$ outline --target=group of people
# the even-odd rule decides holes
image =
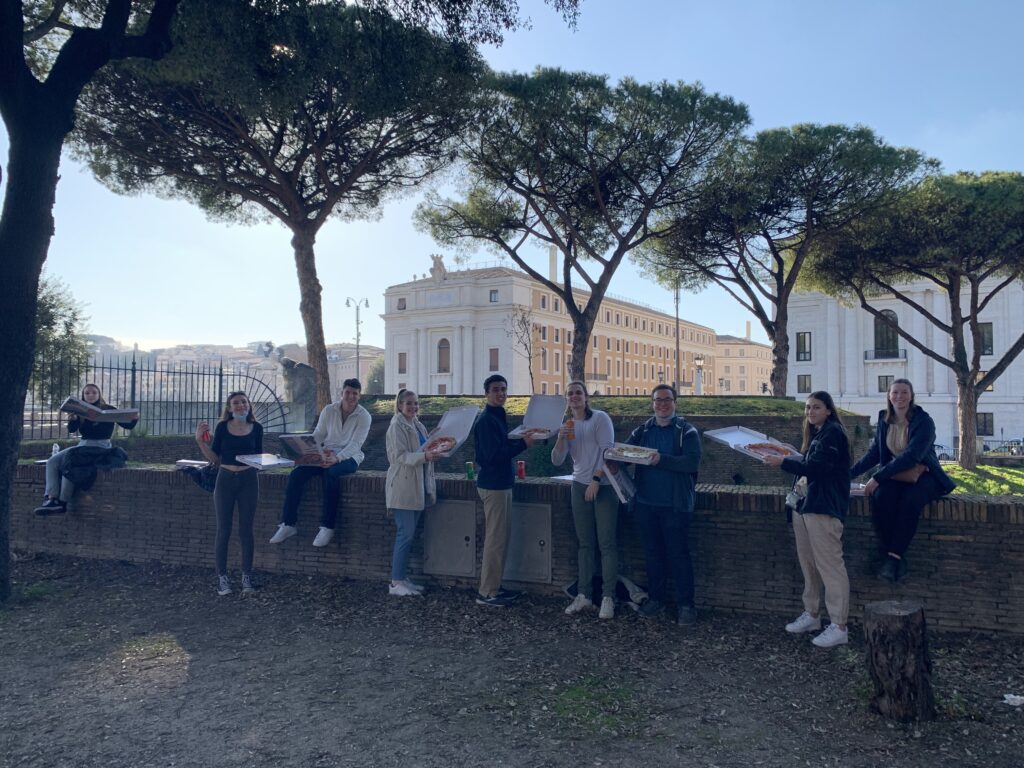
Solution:
[[[820,631],[822,592],[830,623],[812,640],[819,648],[840,645],[848,641],[849,581],[843,558],[842,536],[852,481],[871,468],[879,467],[867,484],[882,562],[879,576],[895,583],[907,573],[906,554],[924,506],[956,487],[934,456],[935,424],[915,401],[911,382],[897,378],[890,387],[871,447],[852,467],[848,436],[830,394],[819,390],[806,398],[801,456],[767,456],[764,462],[796,477],[786,503],[790,509],[798,559],[804,579],[803,613],[785,627],[791,634]],[[696,622],[693,569],[689,540],[702,449],[699,431],[676,412],[675,388],[661,383],[650,393],[653,415],[631,433],[626,443],[648,449],[650,463],[633,465],[633,514],[643,543],[649,593],[638,612],[652,618],[667,610],[669,574],[674,586],[675,621],[684,626]],[[573,380],[566,387],[567,414],[550,452],[553,465],[572,459],[571,507],[577,539],[577,593],[564,612],[574,614],[597,607],[601,620],[615,616],[615,587],[619,579],[617,530],[620,503],[608,477],[630,469],[604,456],[616,441],[609,414],[591,408],[585,383]],[[194,437],[204,457],[218,468],[215,487],[217,593],[225,596],[233,591],[227,569],[227,551],[236,507],[242,556],[242,592],[253,591],[254,518],[258,499],[257,471],[237,458],[263,452],[263,431],[244,392],[231,392],[218,424],[198,423]],[[476,603],[506,608],[522,595],[501,585],[509,543],[516,456],[536,443],[529,434],[511,438],[504,406],[508,392],[507,379],[497,373],[484,380],[485,406],[473,428],[478,491],[486,522]],[[419,401],[415,391],[400,390],[385,440],[389,465],[385,486],[385,505],[396,526],[388,594],[400,597],[421,595],[425,589],[408,578],[408,559],[423,513],[437,500],[434,464],[444,453],[429,446],[428,431],[418,419]],[[354,473],[365,458],[362,449],[371,425],[371,415],[359,404],[361,385],[357,378],[344,381],[340,400],[322,410],[312,437],[321,449],[300,458],[288,480],[280,522],[269,543],[280,544],[296,534],[297,512],[306,483],[316,476],[322,480],[323,498],[319,529],[311,544],[323,548],[333,540],[341,497],[341,477]],[[109,448],[113,426],[72,417],[67,428],[82,435],[78,445],[53,456],[47,463],[46,495],[40,515],[63,511],[73,487],[59,475],[69,453],[91,447]],[[82,400],[109,409],[92,383],[83,389]]]

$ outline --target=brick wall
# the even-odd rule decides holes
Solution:
[[[853,499],[844,539],[852,590],[852,615],[856,620],[866,602],[903,595],[923,599],[933,626],[1024,633],[1024,501],[958,496],[934,503],[926,512],[908,556],[912,573],[905,584],[895,588],[873,577],[874,542],[865,500]],[[212,498],[182,474],[168,470],[127,469],[101,475],[91,493],[78,496],[67,515],[38,519],[31,512],[42,496],[43,466],[26,465],[18,467],[12,501],[11,540],[13,548],[89,557],[161,562],[212,568],[215,525]],[[701,484],[693,537],[699,608],[769,613],[788,619],[799,613],[802,583],[779,489]],[[344,480],[343,512],[335,542],[321,550],[310,546],[318,522],[319,490],[311,483],[300,511],[300,535],[276,548],[266,543],[277,523],[287,476],[263,474],[257,521],[256,569],[263,572],[328,573],[386,582],[395,529],[383,509],[383,473],[364,471]],[[515,486],[516,501],[552,504],[552,582],[522,585],[532,591],[555,593],[575,578],[575,537],[568,505],[569,487],[532,478]],[[642,552],[628,514],[619,517],[623,570],[644,583]],[[477,500],[473,484],[450,474],[439,481],[443,498]],[[413,574],[421,573],[421,543],[416,542],[411,565]],[[436,582],[471,589],[476,580],[445,578]],[[477,503],[477,553],[482,549],[482,511]],[[233,539],[229,566],[237,573],[239,556]]]

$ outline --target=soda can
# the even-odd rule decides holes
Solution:
[[[516,467],[516,475],[518,479],[525,479],[526,475],[526,463],[522,460],[518,460]]]
[[[467,461],[465,465],[466,479],[470,480],[474,480],[475,476],[475,469],[473,461]]]

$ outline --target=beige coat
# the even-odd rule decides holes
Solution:
[[[389,464],[385,486],[386,506],[388,510],[397,509],[421,510],[436,503],[436,487],[433,464],[426,461],[417,433],[426,436],[427,432],[423,424],[416,419],[412,424],[403,415],[395,413],[386,434],[386,448]]]

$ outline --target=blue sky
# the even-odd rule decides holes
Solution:
[[[724,0],[714,3],[679,0],[586,0],[575,33],[538,0],[521,0],[534,28],[509,36],[503,47],[483,51],[495,69],[530,71],[539,64],[646,81],[694,81],[748,105],[756,130],[803,122],[865,124],[891,144],[914,147],[940,160],[945,171],[1024,170],[1024,68],[1019,52],[1024,5],[1016,2],[933,0],[830,2],[807,0]],[[297,283],[287,229],[277,224],[242,226],[211,223],[186,203],[149,196],[126,198],[111,194],[83,169],[65,157],[55,210],[56,230],[45,269],[66,282],[87,308],[89,331],[148,347],[190,342],[241,344],[262,338],[281,343],[303,341]],[[421,192],[387,205],[373,222],[330,221],[321,231],[317,244],[327,342],[354,341],[354,310],[345,308],[345,297],[370,299],[370,311],[363,311],[363,343],[383,346],[382,295],[385,287],[428,271],[431,253],[446,252],[412,226],[411,216]],[[683,297],[681,315],[724,333],[742,335],[748,315],[723,293],[712,290]],[[611,292],[673,311],[670,293],[647,283],[626,265],[612,279]],[[0,150],[6,158],[6,135],[0,130]],[[494,261],[496,256],[482,251],[478,261]],[[765,338],[755,321],[754,338]],[[537,265],[547,262],[538,249]]]

